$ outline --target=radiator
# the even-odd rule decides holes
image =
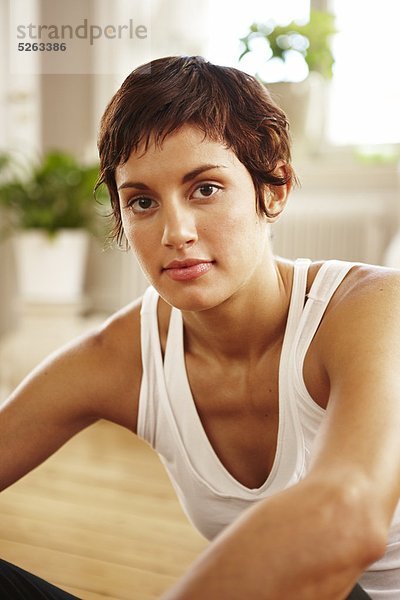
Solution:
[[[271,226],[274,252],[278,255],[291,259],[299,257],[306,257],[316,260],[333,258],[375,264],[382,264],[384,253],[393,232],[390,223],[395,221],[388,208],[390,204],[374,197],[368,198],[346,197],[326,197],[322,199],[304,196],[300,194],[291,200],[278,222]]]

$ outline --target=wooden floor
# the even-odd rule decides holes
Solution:
[[[188,522],[177,501],[168,479],[157,457],[149,447],[127,431],[110,423],[100,422],[77,436],[44,464],[0,495],[0,556],[46,579],[85,600],[148,600],[158,598],[179,577],[207,543]]]

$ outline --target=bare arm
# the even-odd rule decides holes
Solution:
[[[135,431],[139,388],[141,375],[139,321],[139,303],[120,313],[98,330],[71,343],[52,355],[40,365],[20,384],[0,410],[0,491],[37,466],[80,430],[101,418],[109,419]]]
[[[340,600],[346,597],[364,570],[384,553],[388,529],[400,492],[400,277],[398,273],[374,270],[358,276],[343,298],[325,319],[322,348],[324,362],[331,384],[330,398],[324,425],[318,437],[313,463],[307,477],[295,486],[259,503],[244,514],[217,539],[198,560],[174,589],[164,596],[165,600],[199,600],[204,598],[260,600],[282,598]]]

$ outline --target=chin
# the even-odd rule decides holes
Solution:
[[[166,302],[170,305],[182,311],[189,312],[197,312],[209,310],[221,304],[225,298],[221,297],[221,293],[211,290],[209,286],[204,286],[203,289],[199,289],[199,286],[194,286],[190,287],[186,284],[180,288],[182,289],[173,290],[164,288],[164,286],[158,288],[154,286],[160,296]]]

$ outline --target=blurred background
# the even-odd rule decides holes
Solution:
[[[285,217],[272,229],[276,253],[291,258],[307,256],[313,259],[337,258],[400,267],[400,200],[398,167],[400,156],[400,91],[398,30],[400,7],[394,0],[366,3],[361,0],[247,0],[243,3],[185,0],[115,1],[100,0],[0,0],[0,384],[5,394],[45,353],[99,321],[140,294],[147,285],[132,255],[107,242],[108,204],[101,191],[96,203],[91,194],[97,171],[96,139],[99,121],[104,108],[125,77],[136,65],[160,56],[174,54],[200,54],[216,63],[238,67],[260,78],[289,115],[293,140],[293,163],[302,185],[293,192]]]

